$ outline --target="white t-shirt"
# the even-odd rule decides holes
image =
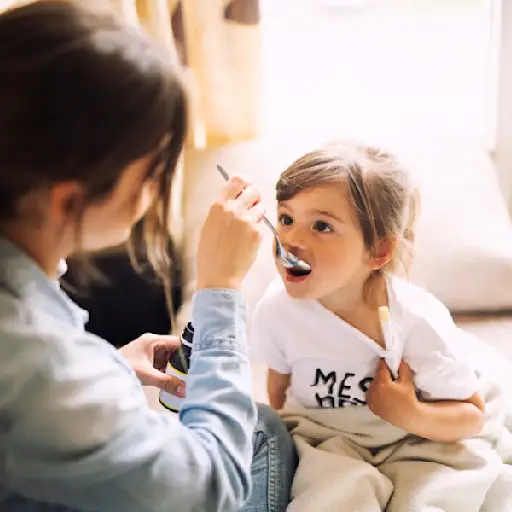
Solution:
[[[324,407],[330,408],[366,404],[366,392],[373,379],[379,359],[386,358],[390,366],[401,359],[408,363],[415,375],[415,385],[424,398],[432,400],[465,400],[478,390],[477,377],[464,352],[464,332],[456,326],[447,308],[426,290],[397,277],[390,277],[387,282],[390,316],[399,342],[386,349],[326,309],[317,300],[297,300],[288,296],[282,282],[278,280],[271,284],[255,310],[250,331],[251,354],[277,372],[292,375],[286,404],[309,408]]]

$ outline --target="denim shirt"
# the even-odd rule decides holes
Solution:
[[[86,316],[37,265],[15,246],[0,237],[0,509],[15,512],[85,510],[126,512],[191,511],[234,511],[240,509],[250,490],[251,439],[257,413],[251,399],[251,370],[246,351],[246,315],[244,303],[237,292],[225,290],[204,290],[195,294],[192,319],[196,330],[186,398],[179,417],[150,409],[140,383],[122,355],[106,342],[84,331]]]

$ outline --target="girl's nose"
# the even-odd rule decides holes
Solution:
[[[281,240],[287,250],[294,252],[293,249],[303,250],[307,247],[303,231],[296,227],[291,227],[281,236]]]

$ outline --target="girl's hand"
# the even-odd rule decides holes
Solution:
[[[260,202],[260,194],[240,177],[233,177],[228,182],[223,191],[220,199],[211,208],[203,226],[198,247],[197,262],[197,289],[210,288],[225,288],[238,289],[243,279],[255,260],[260,242],[260,233],[258,224],[264,215],[264,211]]]
[[[404,361],[400,364],[398,380],[393,381],[385,360],[380,360],[375,378],[367,393],[367,402],[371,411],[382,419],[407,432],[432,441],[451,443],[474,436],[480,432],[485,422],[485,403],[478,391],[466,400],[461,401],[451,400],[443,400],[436,402],[423,402],[417,399],[416,391],[413,380],[413,373],[408,365]]]
[[[411,421],[414,417],[415,411],[419,402],[417,398],[413,378],[413,372],[407,364],[402,361],[400,365],[398,379],[394,381],[392,378],[391,373],[384,359],[380,359],[374,380],[370,386],[366,396],[368,405],[371,411],[382,419],[405,431],[409,431],[408,427]]]

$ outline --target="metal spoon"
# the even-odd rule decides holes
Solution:
[[[284,268],[296,271],[296,272],[305,274],[310,272],[311,268],[309,264],[287,251],[282,244],[274,227],[270,221],[264,215],[263,220],[272,232],[276,241],[276,256]],[[229,180],[229,175],[221,165],[217,165],[217,169],[224,179],[227,181]]]

